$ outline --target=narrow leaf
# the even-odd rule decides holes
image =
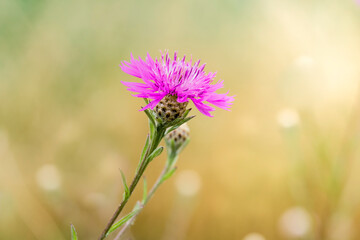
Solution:
[[[131,212],[127,215],[122,218],[117,222],[111,226],[111,227],[107,233],[106,236],[107,236],[118,228],[120,227],[130,219],[136,214],[137,214],[138,210],[138,209]]]
[[[150,123],[154,125],[155,127],[155,121],[154,117],[151,112],[147,109],[145,110],[144,111],[148,117],[150,121]]]
[[[130,194],[129,189],[127,185],[126,180],[124,173],[120,170],[121,174],[124,187],[125,192],[124,193],[124,199],[128,198]]]
[[[73,224],[71,224],[71,240],[78,240],[77,233],[75,228]]]
[[[183,118],[186,118],[189,113],[192,109],[193,108],[190,108],[186,110],[183,115]]]
[[[165,133],[166,136],[168,134],[177,128],[176,126],[173,126],[168,129],[167,130]]]
[[[147,136],[144,148],[143,149],[140,160],[141,163],[144,158],[146,152],[149,145],[150,139],[149,135],[147,135]]]
[[[153,139],[154,138],[156,125],[150,120],[149,119],[149,123],[150,135],[150,139]]]
[[[183,120],[183,118],[178,118],[174,120],[165,124],[165,127],[169,127],[177,125],[179,122]]]
[[[163,150],[163,149],[162,145],[161,147],[159,147],[153,151],[150,155],[148,159],[148,162],[150,162],[155,158],[161,154]]]
[[[166,180],[172,176],[177,169],[175,166],[174,168],[173,168],[166,173],[162,178],[161,180],[162,182]]]
[[[150,143],[150,137],[148,133],[144,147],[141,154],[139,162],[137,168],[136,172],[138,171],[141,164],[143,160],[145,155]]]
[[[181,120],[177,125],[179,125],[176,127],[178,127],[187,122],[196,116],[194,114],[193,116],[187,117],[183,119],[182,118],[182,122]]]
[[[195,117],[195,116],[196,115],[185,118],[179,120],[174,123],[174,125],[167,130],[166,133],[167,134],[176,129],[183,124],[189,121],[190,120]]]

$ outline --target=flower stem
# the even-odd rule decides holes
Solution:
[[[156,127],[156,129],[153,138],[151,139],[151,143],[146,150],[146,151],[145,155],[143,159],[139,164],[138,168],[135,175],[129,188],[129,193],[128,195],[124,195],[124,198],[120,204],[107,224],[101,235],[101,236],[97,239],[102,240],[106,238],[109,230],[116,220],[122,211],[132,194],[134,190],[142,176],[145,170],[151,159],[149,159],[150,156],[157,148],[160,142],[164,136],[166,129],[161,125],[160,125]]]
[[[150,191],[147,196],[144,200],[142,204],[145,205],[151,198],[154,194],[155,192],[158,188],[163,182],[164,180],[164,176],[168,173],[172,166],[173,165],[168,164],[167,163],[162,172],[158,178]],[[177,158],[177,155],[173,157],[176,158]],[[169,163],[169,160],[168,161]]]
[[[155,183],[146,197],[140,204],[140,207],[136,214],[130,219],[127,221],[125,225],[117,235],[115,239],[113,240],[119,240],[120,238],[131,225],[132,223],[140,213],[141,211],[152,197],[161,184],[164,182],[164,178],[172,168],[178,157],[178,155],[174,154],[170,154],[169,156],[168,154],[168,159],[166,165],[157,179]]]

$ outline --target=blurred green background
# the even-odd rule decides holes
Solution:
[[[1,0],[0,5],[0,239],[59,240],[70,239],[69,224],[75,224],[80,239],[96,239],[121,199],[122,187],[119,169],[123,170],[129,182],[133,176],[148,128],[145,114],[138,111],[143,101],[130,95],[119,80],[135,81],[134,77],[124,74],[118,66],[121,61],[130,59],[130,53],[144,57],[148,51],[153,56],[160,56],[160,50],[176,51],[207,63],[206,71],[218,71],[217,79],[225,79],[225,90],[237,96],[231,112],[217,110],[214,118],[205,117],[195,110],[197,117],[190,122],[192,140],[180,158],[176,175],[162,186],[141,214],[129,233],[135,239],[242,239],[246,240],[283,239],[326,239],[337,240],[360,239],[360,154],[359,150],[360,128],[359,66],[360,58],[360,5],[351,0],[287,0],[135,1],[95,0],[59,1]],[[150,185],[160,172],[165,160],[164,154],[149,166],[145,174]],[[135,201],[141,197],[141,183],[124,212],[130,211]]]

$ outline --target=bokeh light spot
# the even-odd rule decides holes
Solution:
[[[265,237],[258,233],[250,233],[246,235],[243,239],[244,240],[265,240]]]
[[[50,191],[55,190],[59,188],[61,184],[61,177],[59,172],[56,166],[51,164],[47,164],[45,165],[44,165],[38,169],[36,175],[36,179],[38,184],[42,189]]]
[[[198,173],[193,170],[185,170],[181,172],[177,175],[176,182],[175,182],[178,192],[182,195],[190,197],[194,195],[200,190],[201,186],[201,179]]]
[[[291,208],[284,212],[280,219],[279,225],[281,232],[285,235],[289,237],[296,237],[294,238],[305,236],[308,232],[310,228],[310,217],[308,213],[304,208],[300,207],[293,207],[295,208]]]

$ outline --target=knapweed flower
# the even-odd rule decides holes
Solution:
[[[200,60],[192,64],[192,61],[185,62],[185,55],[182,59],[178,58],[176,51],[172,60],[167,53],[163,53],[160,60],[154,59],[148,54],[145,60],[140,58],[136,59],[131,55],[130,63],[125,61],[119,66],[124,72],[131,75],[142,79],[144,83],[128,82],[121,81],[128,88],[127,90],[137,93],[133,96],[144,98],[148,98],[152,101],[140,110],[152,109],[162,101],[167,96],[168,99],[176,99],[176,102],[185,105],[191,100],[199,111],[205,115],[211,117],[210,112],[215,110],[215,108],[207,104],[211,104],[220,108],[228,110],[232,104],[233,98],[226,93],[222,94],[216,93],[217,90],[223,87],[223,81],[221,80],[214,84],[211,84],[217,73],[204,73],[205,64],[200,66]]]

